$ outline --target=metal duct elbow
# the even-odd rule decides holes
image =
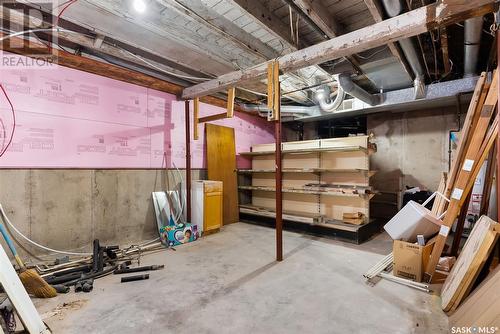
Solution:
[[[322,111],[331,112],[335,111],[339,107],[343,101],[345,97],[345,93],[343,89],[339,86],[336,93],[336,97],[333,101],[331,98],[332,95],[330,87],[328,85],[324,85],[317,89],[315,93],[315,97]]]
[[[481,36],[482,35],[483,19],[482,17],[477,17],[466,20],[464,26],[464,77],[469,77],[474,76],[476,72],[479,55]]]
[[[343,74],[338,76],[339,85],[346,93],[372,106],[380,104],[381,100],[380,96],[371,94],[366,91],[353,82],[350,76]]]

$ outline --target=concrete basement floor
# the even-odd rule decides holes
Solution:
[[[54,333],[119,333],[123,334],[134,333],[331,333],[448,333],[448,319],[441,310],[439,297],[386,281],[380,281],[374,288],[365,284],[362,274],[391,250],[391,240],[383,233],[360,247],[335,240],[314,237],[284,231],[285,260],[280,263],[275,262],[274,229],[241,223],[225,226],[220,233],[205,237],[194,243],[177,247],[177,251],[164,251],[143,257],[141,264],[165,264],[165,270],[150,272],[150,280],[120,284],[118,276],[110,276],[97,280],[91,293],[71,293],[52,299],[35,301],[38,309]]]

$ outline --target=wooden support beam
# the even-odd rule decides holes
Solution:
[[[500,217],[500,134],[497,139],[496,148],[497,155],[496,160],[496,173],[497,179],[496,177],[497,211],[497,217]],[[494,45],[491,47],[496,47],[497,55],[500,55],[500,30],[497,30],[496,35],[495,42],[496,40],[496,46]],[[497,71],[500,71],[500,62],[497,62]],[[497,108],[500,112],[500,99],[498,102]],[[500,113],[497,112],[497,119],[500,119]],[[499,82],[498,88],[500,89],[500,78],[498,78]],[[500,91],[499,92],[500,97]]]
[[[200,99],[198,98],[194,98],[193,103],[193,139],[198,141],[199,137],[198,131],[199,117]]]
[[[369,49],[402,39],[418,35],[442,26],[462,21],[467,18],[482,15],[494,11],[494,0],[471,0],[466,2],[455,0],[443,0],[443,1],[425,6],[375,24],[337,37],[329,40],[277,58],[279,62],[281,70],[286,72],[296,70],[308,66],[320,64],[327,61],[347,56]],[[183,98],[191,98],[211,94],[225,89],[231,86],[236,86],[247,81],[260,79],[266,76],[268,61],[261,64],[245,69],[225,74],[215,79],[186,88],[183,92]]]
[[[233,87],[228,90],[228,95],[227,100],[228,98],[227,105],[227,113],[226,117],[228,118],[232,118],[234,115],[235,97],[235,87]]]
[[[275,15],[263,5],[260,1],[254,0],[230,0],[234,5],[249,14],[258,21],[261,22],[263,27],[270,33],[277,36],[285,42],[286,46],[290,49],[297,49],[297,45],[295,45],[290,33],[289,27],[280,20],[280,18]]]
[[[340,24],[330,15],[328,10],[320,1],[308,0],[286,0],[286,2],[290,3],[300,9],[327,37],[331,39],[343,34]],[[359,60],[353,55],[345,57],[347,60],[359,74],[363,73]]]
[[[227,103],[226,112],[208,116],[202,117],[197,120],[198,123],[204,123],[218,120],[228,118],[232,118],[234,115],[235,91],[235,87],[228,89],[228,99]]]
[[[271,59],[278,55],[276,51],[251,34],[240,28],[234,23],[214,11],[201,1],[177,0],[157,0],[166,7],[173,10],[190,20],[194,20],[216,35],[220,36],[231,41],[235,44],[263,59]]]
[[[446,27],[442,27],[441,26],[440,31],[441,49],[443,58],[443,62],[445,73],[447,74],[449,73],[451,69],[449,55],[448,39],[448,35]]]
[[[227,112],[223,112],[225,113],[214,114],[216,115],[211,115],[199,118],[198,121],[198,123],[204,123],[218,120],[227,118]]]
[[[53,61],[58,65],[106,77],[120,81],[148,88],[175,95],[180,98],[184,87],[180,85],[163,80],[138,72],[114,65],[106,63],[60,50],[53,54]],[[12,37],[13,42],[12,45],[20,45],[25,44],[27,50],[31,47],[44,48],[46,46],[38,42],[30,40],[31,41],[16,37]],[[211,96],[203,96],[200,100],[205,103],[220,107],[225,108],[227,103],[225,100]],[[22,54],[23,48],[12,47],[10,43],[0,43],[1,50],[15,54]],[[235,106],[236,111],[243,111],[239,106]],[[6,35],[0,32],[1,37]]]
[[[394,43],[387,43],[387,45],[394,57],[398,59],[404,69],[412,80],[416,77],[412,69],[399,47]],[[383,21],[382,9],[379,4],[374,0],[364,0],[365,3],[369,11],[376,23]]]
[[[335,19],[330,15],[328,10],[321,1],[307,0],[286,0],[291,2],[294,4],[316,24],[318,28],[322,30],[329,38],[333,38],[338,36],[342,34],[341,27]]]

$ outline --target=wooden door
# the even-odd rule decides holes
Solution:
[[[239,220],[238,197],[236,159],[235,138],[234,129],[227,127],[210,124],[206,123],[206,144],[207,150],[206,155],[209,180],[219,181],[223,181],[223,225],[237,222]]]

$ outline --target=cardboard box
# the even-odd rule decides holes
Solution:
[[[421,247],[420,245],[403,241],[395,240],[393,246],[393,253],[394,257],[393,268],[393,275],[418,282],[422,282],[423,273],[431,254],[434,243],[431,243]]]

